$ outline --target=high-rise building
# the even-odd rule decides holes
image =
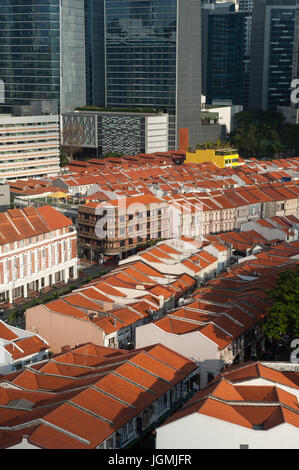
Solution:
[[[158,108],[169,114],[169,149],[178,148],[178,129],[189,128],[190,145],[196,144],[200,139],[201,115],[201,41],[200,12],[201,0],[98,0],[97,9],[101,2],[104,15],[105,77],[100,78],[105,82],[105,106],[111,108]]]
[[[252,12],[254,0],[236,0],[236,4],[239,12]]]
[[[85,72],[84,19],[84,0],[31,0],[27,2],[20,0],[6,0],[0,2],[0,79],[4,82],[5,94],[5,103],[1,105],[4,111],[8,111],[10,106],[17,105],[29,105],[32,101],[47,100],[55,102],[58,110],[70,111],[76,106],[86,104]]]
[[[294,87],[292,87],[292,92],[294,92],[294,95],[291,100],[290,107],[290,122],[298,124],[299,120],[299,91],[297,92],[299,89],[299,29],[299,0],[296,1],[295,26],[294,38],[293,57],[292,76],[292,80]]]
[[[290,106],[293,53],[295,22],[296,0],[255,0],[253,9],[250,72],[249,97],[249,108],[253,110],[258,109],[268,110],[275,109],[279,106]]]
[[[211,104],[216,100],[229,100],[234,104],[247,106],[247,91],[244,73],[245,47],[245,14],[232,11],[222,12],[223,8],[218,8],[210,10],[204,8],[202,12],[203,18],[203,30],[205,33],[205,38],[203,41],[203,93],[206,97],[207,103]]]
[[[54,176],[58,174],[59,170],[59,147],[60,143],[59,132],[59,115],[22,116],[0,115],[0,181],[15,180],[19,178]]]
[[[104,106],[105,102],[105,75],[104,36],[104,15],[103,2],[100,0],[85,0],[85,48],[86,70],[86,104],[89,105]]]
[[[221,100],[229,101],[233,104],[242,105],[245,110],[248,106],[249,72],[251,31],[251,18],[252,14],[248,5],[235,3],[228,1],[222,3],[204,4],[202,8],[202,93],[206,96],[206,100],[209,104]]]

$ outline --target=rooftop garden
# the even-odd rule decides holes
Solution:
[[[84,106],[82,107],[78,107],[77,106],[76,111],[84,111],[105,112],[112,112],[131,113],[147,113],[162,114],[164,110],[153,108],[109,108],[94,106]]]

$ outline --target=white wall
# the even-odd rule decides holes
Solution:
[[[249,449],[299,449],[298,428],[286,423],[276,426],[266,431],[262,430],[255,430],[234,424],[204,415],[197,413],[181,418],[181,419],[157,428],[156,445],[156,449],[239,449],[241,444],[245,444],[249,445]]]
[[[221,363],[219,359],[219,353],[217,345],[211,341],[199,332],[193,332],[180,335],[169,333],[164,331],[153,323],[150,323],[136,328],[135,332],[136,336],[136,349],[158,343],[160,343],[184,356],[189,358],[199,363],[200,371],[200,387],[202,388],[207,385],[207,373],[208,371],[218,375],[220,372]]]
[[[277,228],[272,229],[268,227],[263,226],[258,223],[253,221],[242,223],[240,228],[242,232],[246,232],[252,230],[254,230],[268,240],[272,240],[277,239],[285,241],[287,240],[287,234],[283,231]]]
[[[151,115],[145,116],[145,153],[153,153],[159,151],[164,152],[168,152],[168,114],[158,114],[156,115]]]

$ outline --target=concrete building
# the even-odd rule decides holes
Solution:
[[[199,163],[212,162],[216,165],[221,168],[234,167],[239,165],[239,156],[237,150],[229,148],[217,149],[196,149],[195,152],[186,152],[186,162]]]
[[[143,245],[148,241],[163,238],[169,238],[169,230],[168,207],[167,202],[150,195],[143,195],[139,196],[127,197],[112,200],[105,202],[91,202],[79,207],[78,218],[78,227],[79,247],[82,251],[84,257],[96,261],[105,257],[123,257],[137,249],[138,246]]]
[[[298,449],[298,432],[299,424],[298,413],[299,377],[297,365],[292,363],[258,362],[242,365],[224,373],[206,389],[199,392],[178,411],[157,429],[156,449],[276,449]]]
[[[8,184],[0,184],[0,212],[3,212],[7,210],[10,206],[11,199],[10,194],[10,188]]]
[[[11,303],[19,297],[29,298],[31,292],[39,291],[47,286],[77,278],[77,249],[76,230],[71,221],[50,206],[44,206],[37,209],[30,207],[10,210],[0,215],[0,231],[2,236],[0,243],[0,292],[1,300]]]
[[[229,136],[231,132],[234,128],[234,115],[244,110],[242,105],[234,105],[231,100],[213,100],[211,104],[206,104],[206,97],[202,95],[202,109],[212,113],[217,113],[218,117],[218,122],[220,126],[225,126],[225,136]]]
[[[164,3],[160,0],[146,0],[141,9],[132,0],[121,0],[116,10],[114,0],[101,0],[103,21],[99,27],[104,29],[105,67],[100,78],[105,81],[105,103],[94,103],[111,108],[154,108],[163,110],[169,114],[169,150],[178,149],[179,128],[189,128],[190,144],[194,145],[199,141],[201,124],[200,110],[201,80],[201,58],[198,52],[201,48],[201,0],[168,0]]]
[[[168,151],[168,113],[133,112],[109,111],[90,111],[82,109],[80,112],[69,113],[62,116],[62,144],[67,147],[70,145],[78,147],[83,154],[98,157],[110,153],[117,152],[123,154],[135,155],[141,153],[152,153],[160,151],[164,152]]]
[[[59,126],[59,117],[55,115],[23,116],[0,115],[0,180],[5,181],[31,177],[53,176],[58,174],[59,170],[59,151],[60,147]]]

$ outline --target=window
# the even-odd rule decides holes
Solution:
[[[208,383],[212,381],[214,378],[214,374],[211,372],[207,372],[207,377]]]
[[[128,424],[128,432],[129,434],[133,432],[133,420],[131,420]]]

